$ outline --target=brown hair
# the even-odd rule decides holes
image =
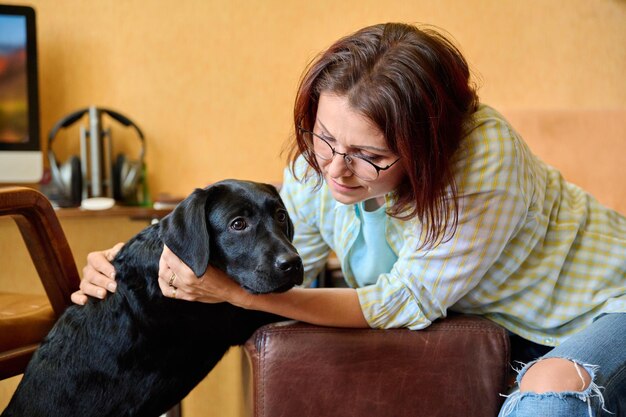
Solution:
[[[458,219],[458,203],[452,157],[464,135],[465,123],[478,106],[478,99],[474,88],[470,83],[470,72],[466,61],[458,49],[447,39],[435,30],[397,23],[388,23],[367,27],[339,40],[318,56],[307,68],[300,83],[295,102],[294,116],[296,139],[290,154],[292,171],[297,158],[302,155],[317,175],[319,185],[322,180],[321,170],[314,157],[307,152],[304,138],[298,127],[313,130],[320,94],[326,92],[347,97],[352,108],[371,120],[385,136],[389,149],[399,156],[407,177],[393,193],[395,203],[388,210],[389,215],[405,220],[417,217],[423,224],[420,247],[433,246],[454,234]]]

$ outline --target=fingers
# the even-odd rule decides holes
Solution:
[[[193,288],[185,287],[179,287],[175,285],[178,281],[178,277],[170,272],[170,278],[164,279],[160,275],[157,281],[160,288],[162,292],[165,297],[179,300],[192,301],[197,301],[198,299],[197,295]],[[170,286],[170,281],[172,283]]]
[[[164,273],[163,277],[169,280],[171,273],[175,273],[177,277],[177,286],[188,285],[193,285],[197,278],[192,270],[165,245],[163,251],[160,261],[160,268],[162,261],[171,271],[170,275]]]
[[[87,302],[88,298],[83,292],[79,290],[71,294],[71,301],[76,304],[81,305],[85,305]]]
[[[207,293],[198,292],[196,288],[191,288],[188,290],[182,287],[169,286],[168,282],[159,277],[158,282],[160,288],[164,296],[167,298],[186,301],[200,301],[206,303],[215,303],[224,302],[224,300],[218,297],[215,297]]]
[[[186,300],[191,301],[185,292],[177,287],[172,285],[170,286],[168,281],[164,280],[159,275],[158,283],[161,290],[164,296],[170,298]]]
[[[102,286],[92,283],[85,279],[82,279],[80,286],[80,291],[85,294],[96,298],[103,299],[106,297],[107,291]]]
[[[111,262],[124,245],[124,244],[125,243],[121,242],[113,246],[112,248],[105,251],[105,256],[108,261]]]
[[[158,284],[164,296],[171,298],[178,298],[178,288],[175,284],[178,278],[178,277],[169,266],[170,263],[174,264],[176,259],[172,259],[172,253],[166,245],[165,245],[161,256],[159,262]],[[184,291],[181,291],[180,297]]]
[[[109,259],[110,253],[113,249],[106,251],[102,251],[92,252],[88,254],[87,259],[87,265],[83,270],[84,273],[88,273],[87,269],[89,269],[104,277],[109,279],[110,281],[114,281],[115,273],[115,269],[111,262],[113,258]]]
[[[72,301],[78,304],[85,304],[87,300],[87,296],[90,296],[102,299],[106,297],[107,291],[113,292],[116,290],[115,273],[115,269],[111,262],[115,256],[123,246],[123,243],[118,243],[113,248],[103,251],[90,252],[87,257],[87,264],[83,269],[83,277],[80,284],[80,291],[78,291],[71,296]]]
[[[159,272],[158,276],[160,281],[164,282],[169,287],[173,287],[189,289],[189,287],[193,286],[197,280],[193,271],[176,256],[165,244],[163,251],[159,261]]]
[[[205,279],[196,277],[192,270],[185,264],[165,245],[163,252],[159,262],[158,284],[162,292],[165,297],[188,301],[199,301],[211,303],[225,301],[217,296],[207,287]]]

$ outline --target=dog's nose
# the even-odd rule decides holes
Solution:
[[[275,265],[280,271],[285,272],[289,272],[302,266],[300,257],[296,254],[282,254],[277,257]]]

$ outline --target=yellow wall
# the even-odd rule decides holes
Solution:
[[[302,70],[312,57],[335,39],[365,25],[387,21],[425,22],[443,27],[456,38],[479,78],[483,100],[502,109],[626,109],[626,83],[623,78],[626,63],[626,2],[621,0],[385,0],[248,1],[236,0],[117,0],[30,0],[38,13],[42,137],[63,114],[91,104],[108,106],[132,117],[145,131],[148,143],[147,158],[151,193],[168,192],[186,194],[195,187],[227,177],[280,181],[284,160],[279,153],[290,132],[291,110],[295,89]],[[55,148],[61,156],[78,152],[76,132],[59,138]],[[130,143],[128,152],[134,156],[138,149],[131,135],[116,131],[118,143]]]
[[[146,132],[149,182],[153,196],[160,192],[186,194],[194,188],[227,177],[279,182],[284,161],[279,152],[289,135],[293,97],[303,67],[322,49],[336,39],[365,25],[387,21],[424,22],[443,27],[454,36],[473,67],[483,100],[504,111],[544,159],[564,170],[565,176],[593,191],[601,200],[625,213],[626,139],[626,0],[311,0],[305,1],[243,0],[30,0],[38,15],[42,139],[61,115],[91,104],[113,108],[131,117]],[[235,417],[240,415],[239,351],[234,351],[185,402],[186,417],[205,416]],[[62,222],[80,269],[87,252],[128,238],[143,225],[116,222],[75,220]],[[4,273],[0,282],[15,288],[14,279],[28,278],[18,284],[26,291],[40,291],[26,255],[13,246],[18,237],[12,224],[0,223],[0,262],[11,265],[18,272]],[[77,132],[73,130],[58,138],[55,149],[60,156],[78,153]],[[113,137],[131,154],[137,154],[137,141],[118,128]],[[7,401],[18,379],[0,383],[0,408]]]

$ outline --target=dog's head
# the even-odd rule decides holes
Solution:
[[[293,236],[293,225],[278,193],[273,186],[245,181],[225,180],[203,189],[197,189],[160,222],[160,238],[198,277],[203,275],[209,263],[224,271],[250,293],[280,292],[302,283],[303,277],[302,261],[291,243]]]

